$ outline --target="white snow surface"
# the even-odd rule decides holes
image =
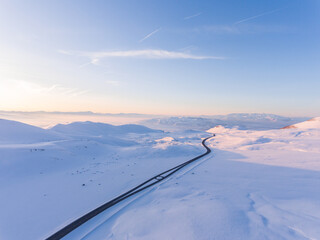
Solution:
[[[314,118],[310,119],[310,120],[295,124],[292,125],[287,127],[288,128],[294,128],[305,129],[316,128],[320,128],[320,117],[318,117]]]
[[[317,122],[320,118],[316,120],[295,124],[295,128],[259,131],[217,126],[207,131],[189,131],[161,132],[134,125],[116,128],[109,125],[86,122],[59,126],[46,130],[15,122],[4,120],[0,120],[0,239],[11,240],[28,240],[43,239],[80,216],[158,173],[201,154],[206,150],[200,145],[201,139],[215,133],[215,137],[208,141],[208,145],[214,152],[190,165],[159,184],[119,204],[83,225],[63,239],[120,239],[198,239],[320,239],[320,127]]]

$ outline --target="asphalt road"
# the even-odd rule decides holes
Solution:
[[[45,240],[58,240],[64,237],[71,232],[86,222],[99,214],[107,209],[128,198],[133,195],[138,193],[162,181],[189,164],[207,155],[211,152],[210,148],[206,146],[205,142],[212,137],[207,137],[202,142],[203,147],[206,149],[206,152],[173,168],[163,172],[151,178],[137,186],[126,192],[106,203],[102,205],[81,217],[64,227],[60,230],[50,236]]]

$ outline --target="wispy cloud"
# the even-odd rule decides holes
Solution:
[[[86,63],[80,65],[79,68],[83,68],[87,66],[92,64],[93,65],[98,65],[99,63],[99,59],[91,59],[90,62],[86,62]]]
[[[76,88],[68,88],[57,84],[49,86],[39,85],[39,84],[24,80],[10,79],[6,80],[8,81],[3,81],[4,87],[5,87],[13,91],[14,90],[18,92],[20,91],[26,94],[41,94],[45,95],[47,94],[64,95],[73,97],[85,94],[86,93],[90,91],[86,90],[80,90]]]
[[[140,43],[151,37],[151,36],[155,34],[161,30],[161,28],[159,28],[150,33],[146,35],[146,36],[139,40]]]
[[[197,13],[196,14],[185,17],[184,20],[188,20],[199,16],[203,13],[201,12]]]
[[[224,57],[214,56],[210,56],[196,55],[189,53],[173,51],[162,50],[154,49],[147,49],[145,50],[139,50],[117,51],[108,51],[86,52],[76,52],[72,53],[68,51],[64,51],[69,54],[71,53],[72,55],[79,56],[87,57],[91,59],[96,59],[97,61],[102,59],[105,58],[132,58],[155,59],[191,59],[195,60],[214,59],[225,59]]]
[[[275,9],[271,11],[266,12],[250,17],[240,20],[234,23],[234,25],[235,25],[245,22],[258,18],[264,16],[272,14],[279,11],[283,9],[284,8],[278,8],[280,9]]]
[[[90,58],[90,61],[88,62],[83,63],[78,66],[79,68],[83,68],[88,66],[91,65],[99,65],[99,59],[95,58]],[[78,55],[79,55],[72,51],[63,50],[59,49],[57,52],[62,54],[71,56]]]
[[[200,31],[210,32],[216,34],[238,34],[240,33],[240,29],[239,28],[235,26],[221,25],[209,25],[205,26],[199,27],[193,30],[197,31],[202,32]]]
[[[71,52],[64,50],[59,49],[58,52],[59,53],[67,55],[73,55]]]
[[[247,24],[229,25],[210,25],[202,26],[186,30],[185,29],[185,33],[200,33],[205,32],[217,35],[221,35],[232,34],[232,35],[239,34],[251,34],[272,33],[287,33],[292,32],[295,30],[294,29],[284,25],[272,24],[265,24],[245,23]]]
[[[76,88],[67,88],[59,87],[58,89],[61,93],[61,94],[70,96],[74,97],[79,96],[85,94],[89,92],[89,90],[79,90]]]

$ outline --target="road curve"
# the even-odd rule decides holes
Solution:
[[[124,200],[129,197],[142,191],[145,189],[150,187],[162,181],[173,174],[189,164],[207,155],[211,152],[210,148],[206,146],[205,142],[209,139],[215,136],[214,134],[213,136],[203,139],[202,144],[206,151],[206,152],[196,157],[177,166],[161,173],[151,178],[137,186],[126,192],[106,203],[102,205],[81,217],[64,227],[60,230],[50,236],[45,240],[58,240],[64,237],[71,232],[86,222],[99,214],[109,208]]]

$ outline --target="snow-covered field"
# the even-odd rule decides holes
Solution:
[[[117,126],[88,122],[60,125],[46,130],[15,122],[0,119],[0,239],[11,240],[26,240],[43,239],[78,217],[136,185],[147,178],[200,154],[205,151],[201,146],[201,138],[216,134],[208,143],[213,153],[179,172],[163,182],[127,200],[93,219],[64,239],[185,239],[320,239],[320,118],[316,118],[311,121],[297,124],[285,129],[263,130],[242,130],[217,126],[206,131],[184,129],[177,127],[179,131],[167,132],[159,131],[136,125]]]

